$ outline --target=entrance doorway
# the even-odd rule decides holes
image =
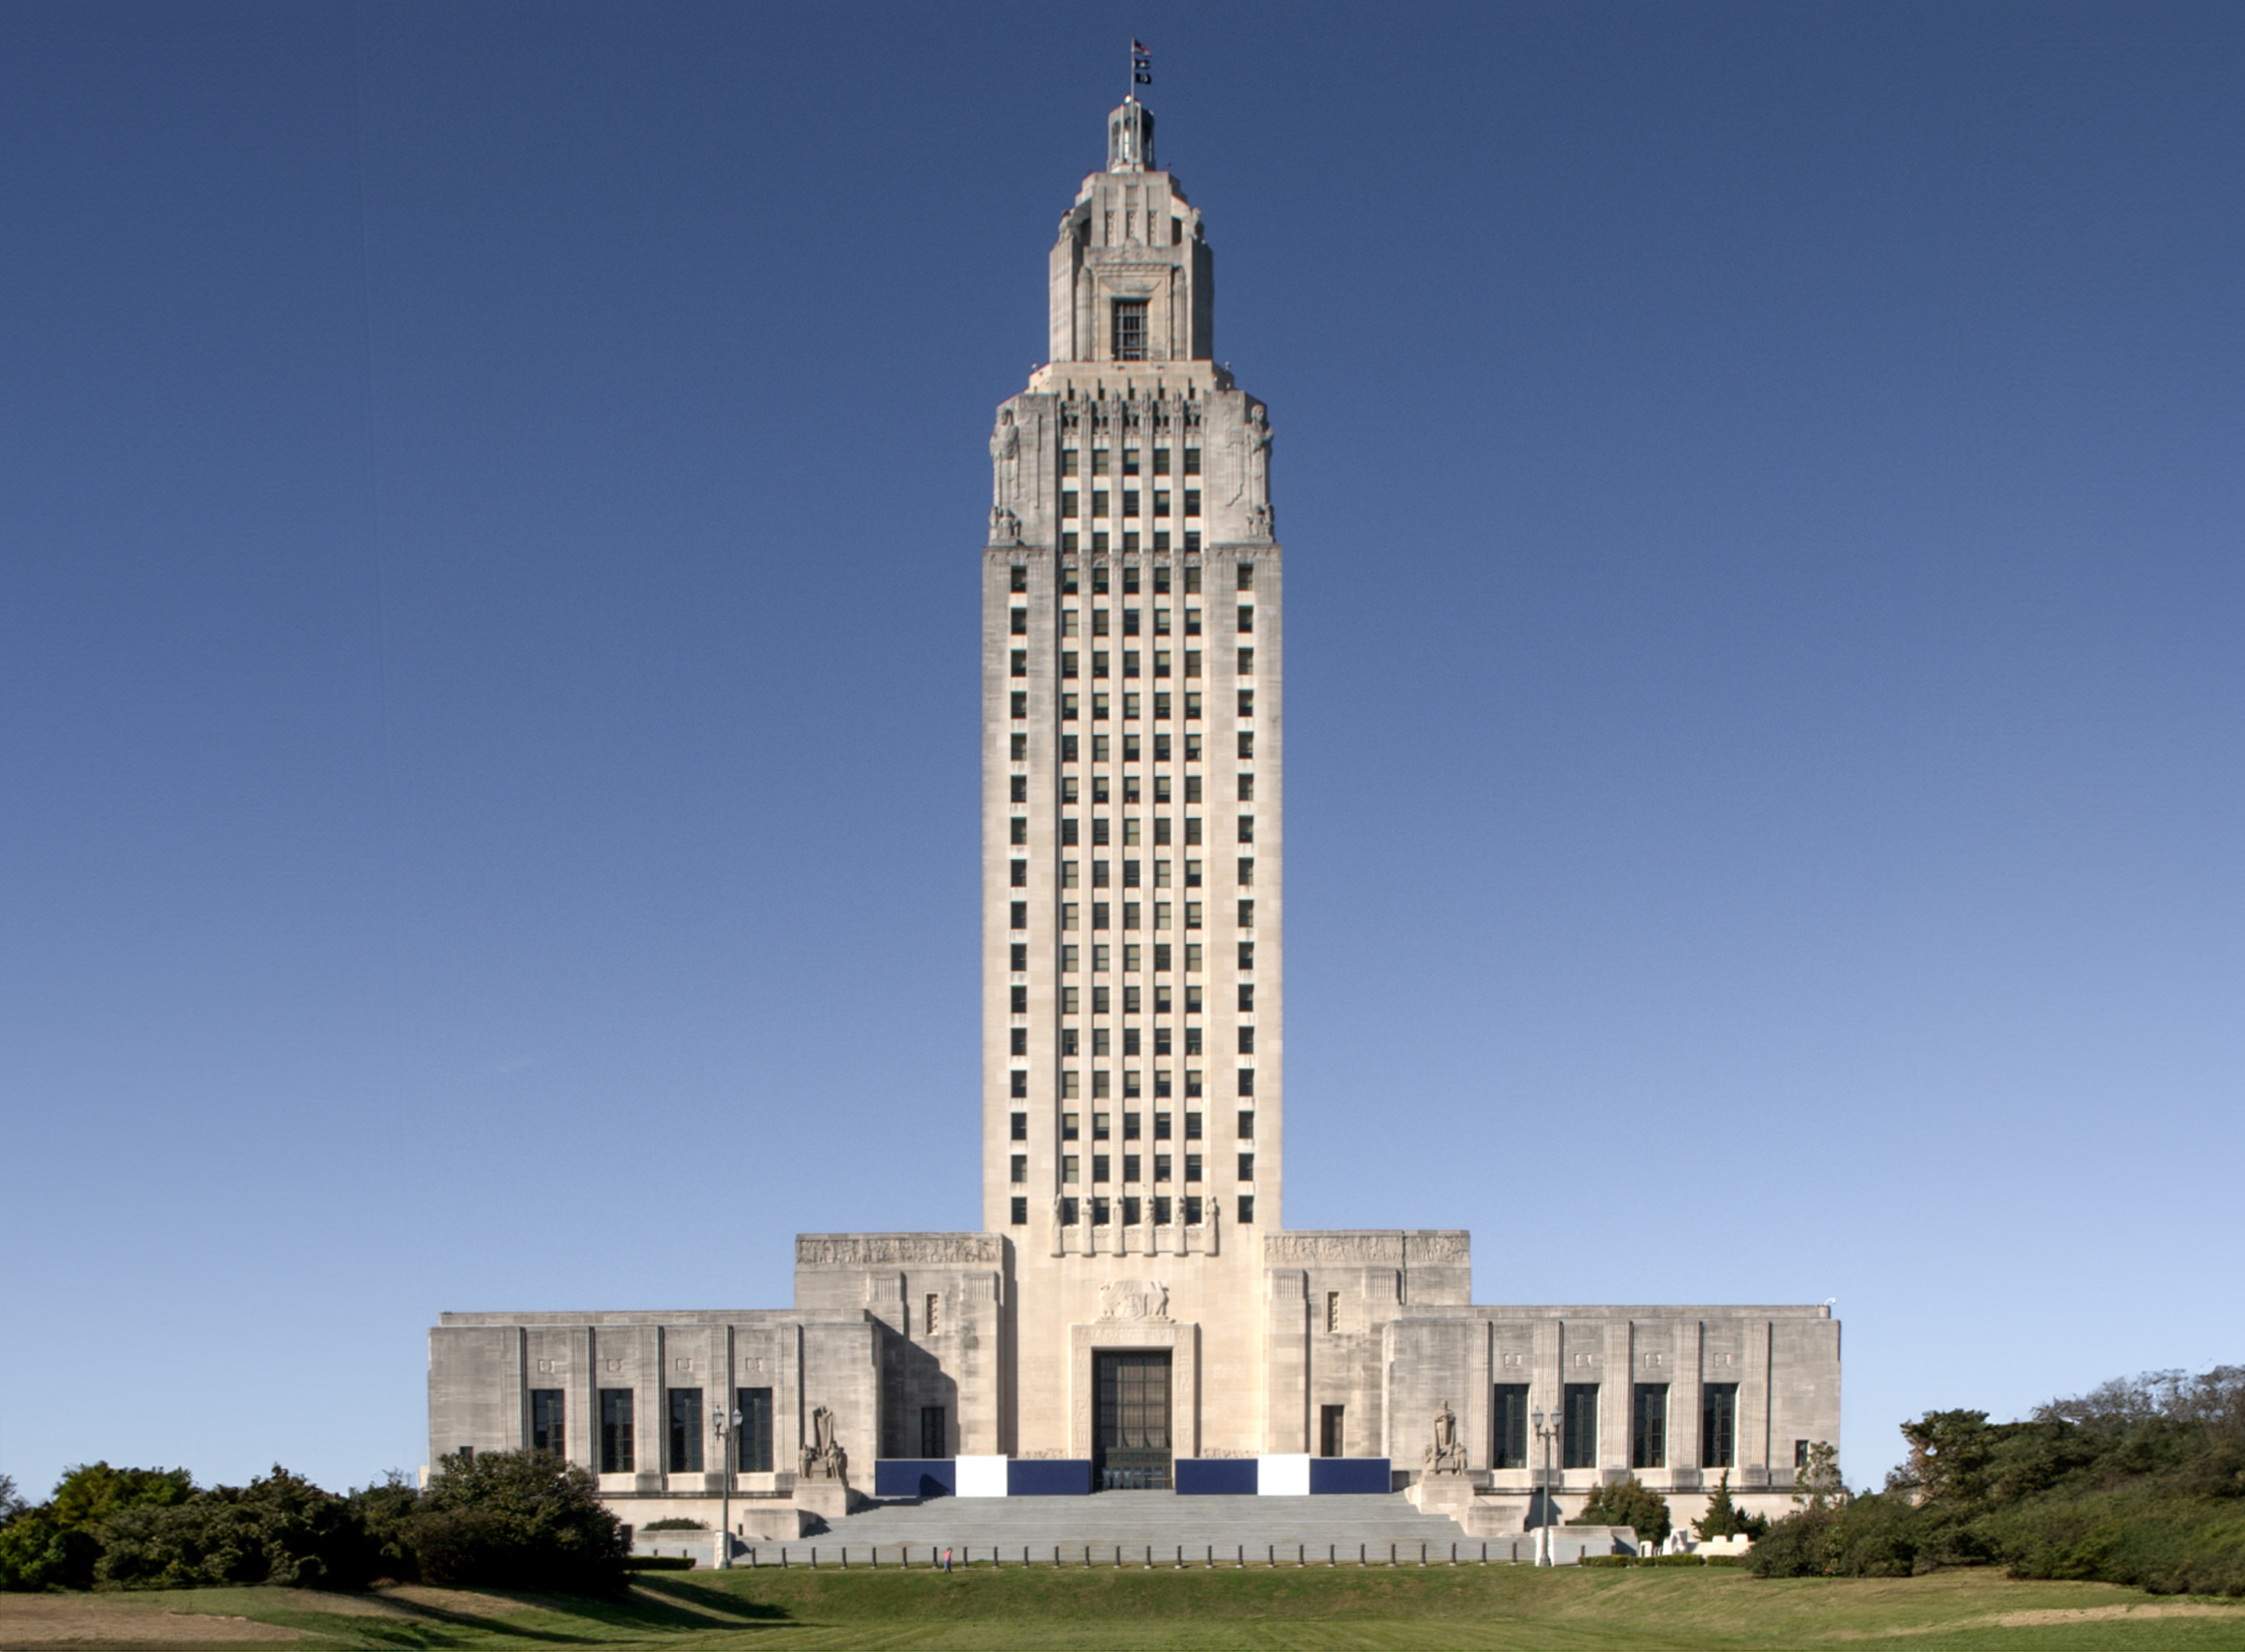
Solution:
[[[1100,1490],[1166,1490],[1171,1487],[1170,1378],[1172,1359],[1168,1351],[1133,1350],[1094,1352],[1095,1407],[1094,1470]]]
[[[1329,1459],[1345,1457],[1345,1406],[1327,1404],[1321,1408],[1320,1432],[1320,1456]]]

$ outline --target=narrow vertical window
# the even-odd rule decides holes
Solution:
[[[1113,359],[1118,361],[1146,361],[1148,301],[1143,299],[1117,299],[1113,301],[1111,341]]]
[[[702,1429],[702,1391],[698,1388],[674,1388],[667,1391],[668,1417],[667,1467],[668,1473],[699,1473],[703,1471]]]
[[[604,1389],[600,1391],[599,1472],[602,1473],[628,1473],[635,1472],[633,1405],[634,1394],[630,1389]]]
[[[1523,1384],[1502,1384],[1494,1385],[1492,1412],[1492,1468],[1519,1469],[1529,1467],[1529,1385]]]
[[[558,1389],[531,1390],[531,1445],[532,1450],[549,1452],[557,1457],[565,1457],[566,1453],[565,1419],[565,1391]]]
[[[1631,1429],[1631,1467],[1640,1469],[1665,1467],[1665,1432],[1668,1389],[1666,1385],[1639,1384],[1633,1387]]]
[[[1597,1466],[1598,1385],[1569,1385],[1563,1387],[1563,1454],[1562,1466],[1566,1469],[1593,1468]]]
[[[1735,1466],[1736,1421],[1738,1384],[1708,1384],[1702,1387],[1701,1467],[1719,1469]]]
[[[736,1407],[742,1419],[737,1432],[737,1468],[743,1473],[770,1473],[774,1467],[773,1447],[774,1396],[770,1386],[736,1390]]]

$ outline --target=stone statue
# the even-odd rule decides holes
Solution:
[[[1001,411],[998,426],[989,444],[994,464],[994,508],[1010,508],[1020,499],[1020,433],[1011,408]]]
[[[800,1479],[841,1481],[847,1480],[847,1455],[835,1440],[834,1417],[830,1408],[821,1405],[813,1410],[813,1442],[800,1450]]]
[[[1435,1414],[1433,1423],[1432,1439],[1422,1458],[1422,1471],[1429,1475],[1460,1476],[1467,1473],[1467,1453],[1458,1437],[1457,1419],[1445,1399]]]
[[[1022,539],[1020,518],[1014,511],[1001,506],[993,507],[990,515],[990,542],[994,544],[1021,544]]]
[[[1266,522],[1269,500],[1269,457],[1272,441],[1265,409],[1259,403],[1250,408],[1247,437],[1247,492],[1251,509],[1259,506],[1265,511]]]

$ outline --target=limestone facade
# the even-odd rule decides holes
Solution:
[[[981,1232],[799,1235],[792,1310],[446,1315],[431,1337],[431,1452],[545,1444],[600,1472],[602,1490],[638,1522],[732,1494],[744,1535],[782,1531],[815,1409],[824,1406],[851,1459],[991,1455],[1099,1459],[1116,1424],[1100,1409],[1108,1356],[1147,1355],[1165,1389],[1168,1458],[1312,1453],[1387,1459],[1402,1479],[1434,1473],[1430,1429],[1455,1431],[1437,1475],[1525,1520],[1563,1511],[1602,1480],[1634,1472],[1690,1511],[1719,1472],[1750,1500],[1781,1493],[1807,1443],[1839,1440],[1839,1328],[1823,1307],[1475,1307],[1468,1235],[1456,1230],[1287,1231],[1284,1219],[1284,572],[1272,513],[1269,413],[1213,360],[1213,259],[1198,213],[1154,159],[1152,116],[1132,99],[1109,117],[1109,155],[1063,215],[1048,267],[1051,358],[998,412],[990,443],[994,493],[982,561],[983,1053]],[[680,1433],[737,1406],[750,1420],[727,1466]],[[635,1429],[628,1468],[616,1452],[618,1417]]]

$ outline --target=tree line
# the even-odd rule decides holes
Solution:
[[[0,1475],[0,1590],[261,1584],[353,1591],[388,1580],[612,1595],[627,1581],[630,1542],[623,1527],[599,1500],[592,1475],[544,1452],[462,1454],[444,1459],[424,1489],[398,1476],[338,1495],[279,1466],[246,1486],[197,1487],[187,1470],[113,1468],[104,1461],[68,1469],[46,1502],[29,1506]]]
[[[1902,1576],[1956,1566],[2002,1565],[2014,1577],[2108,1581],[2160,1593],[2245,1594],[2245,1366],[2222,1366],[2196,1377],[2175,1370],[2111,1382],[2082,1397],[2050,1402],[2020,1422],[1991,1423],[1984,1411],[1933,1411],[1902,1427],[1909,1454],[1879,1493],[1810,1500],[1754,1544],[1752,1568],[1762,1576]]]

